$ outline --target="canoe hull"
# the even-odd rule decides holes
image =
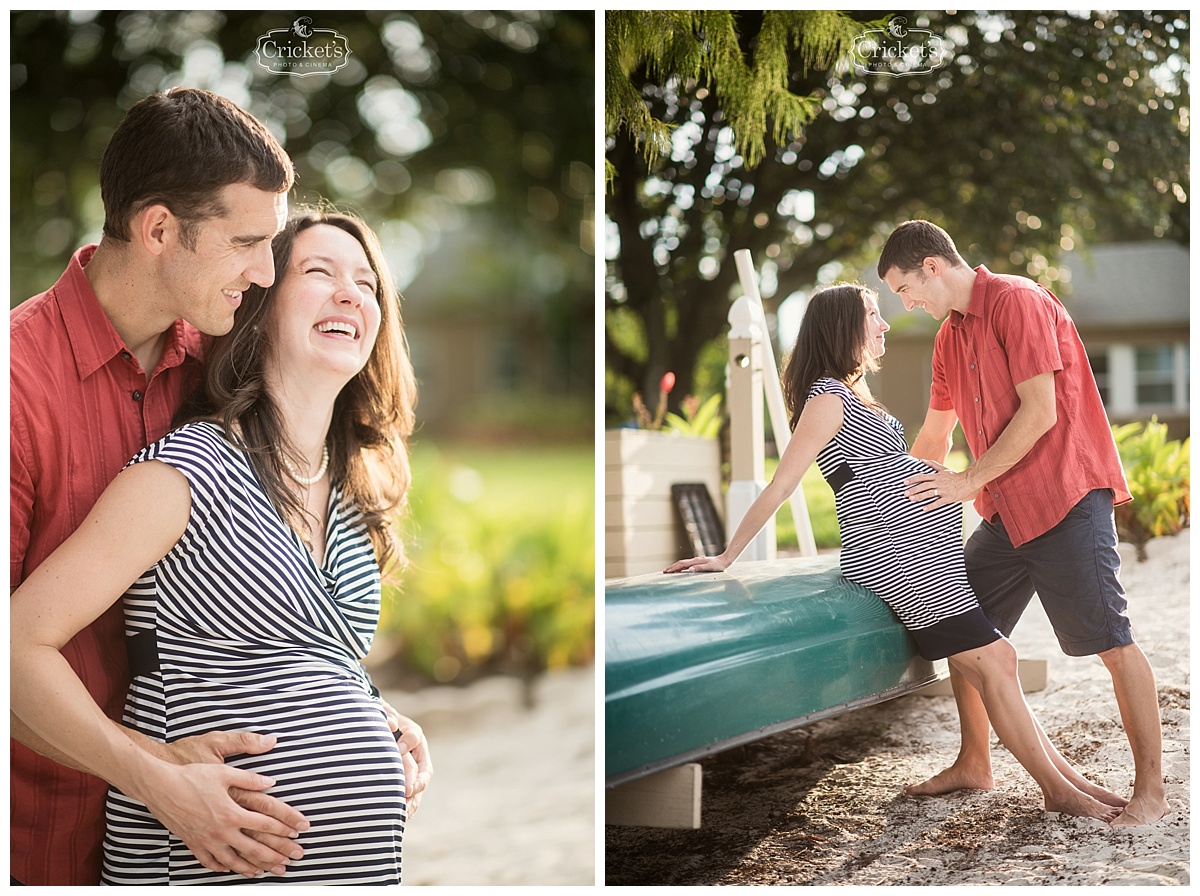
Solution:
[[[841,577],[836,555],[822,557],[738,564],[723,574],[649,575],[607,583],[605,601],[605,673],[606,785],[613,786],[802,724],[909,692],[947,675],[945,663],[922,660],[906,631],[879,597]]]

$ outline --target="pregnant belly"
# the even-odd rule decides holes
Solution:
[[[364,695],[361,700],[282,702],[247,729],[276,736],[276,745],[265,754],[232,756],[227,763],[268,776],[277,783],[268,792],[303,813],[315,831],[323,826],[369,825],[404,817],[404,769],[397,743],[377,702]]]

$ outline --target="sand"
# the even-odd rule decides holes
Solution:
[[[1149,561],[1138,563],[1134,547],[1122,544],[1123,574],[1136,638],[1155,670],[1163,728],[1163,762],[1171,815],[1152,826],[1114,829],[1099,821],[1044,812],[1035,782],[994,738],[992,753],[997,789],[918,798],[901,795],[900,786],[923,779],[949,765],[957,750],[957,717],[952,697],[911,695],[722,753],[704,762],[702,828],[694,832],[606,826],[604,880],[611,885],[861,885],[928,886],[961,885],[1188,885],[1190,881],[1189,531],[1148,544]],[[1048,687],[1025,696],[1055,745],[1086,775],[1125,797],[1132,791],[1133,764],[1108,675],[1099,658],[1070,658],[1061,653],[1039,604],[1032,604],[1012,637],[1020,657],[1049,660]]]
[[[527,705],[525,690],[516,678],[490,677],[465,688],[438,687],[409,693],[385,689],[384,696],[398,709],[423,725],[434,762],[434,779],[404,832],[404,885],[593,885],[597,878],[595,675],[591,667],[550,673],[535,680],[531,691],[532,705]]]

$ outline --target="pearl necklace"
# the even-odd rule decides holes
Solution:
[[[329,450],[327,444],[323,448],[322,460],[320,466],[315,475],[308,477],[301,475],[289,461],[285,455],[280,454],[280,459],[287,470],[294,480],[301,485],[310,486],[321,480],[326,473],[329,461]]]

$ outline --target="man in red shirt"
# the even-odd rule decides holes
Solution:
[[[265,127],[234,104],[210,92],[180,88],[145,98],[130,110],[107,146],[99,175],[106,219],[101,243],[78,250],[55,287],[15,308],[10,317],[11,368],[10,587],[15,588],[84,520],[102,491],[136,451],[163,436],[202,367],[201,335],[227,333],[246,287],[274,282],[271,239],[284,226],[294,171],[289,158]],[[165,745],[138,737],[144,748],[180,765],[177,786],[149,800],[149,808],[208,866],[251,875],[263,870],[283,873],[288,862],[303,853],[293,839],[308,826],[302,815],[266,793],[270,780],[221,763],[228,754],[267,752],[275,739],[246,732],[215,732]],[[15,717],[10,717],[11,747],[10,825],[12,882],[30,885],[99,884],[106,782],[69,763]],[[129,677],[120,602],[62,650],[106,715],[120,721]],[[419,726],[392,714],[406,724],[402,748],[418,752],[423,779],[431,773]]]
[[[930,405],[911,453],[918,458],[945,461],[955,425],[960,423],[974,462],[962,473],[944,469],[907,480],[909,498],[915,501],[932,500],[930,508],[973,499],[983,521],[968,540],[965,556],[968,578],[990,620],[1008,637],[1036,591],[1066,655],[1099,655],[1111,675],[1122,721],[1131,745],[1136,768],[1134,792],[1114,826],[1154,823],[1168,812],[1161,769],[1161,727],[1154,674],[1144,654],[1134,642],[1118,575],[1120,563],[1112,507],[1131,499],[1107,419],[1082,342],[1067,311],[1051,292],[1027,278],[996,274],[966,265],[946,231],[926,221],[910,221],[897,227],[885,245],[876,270],[909,310],[921,308],[943,322],[935,340]],[[951,671],[962,731],[962,748],[953,766],[907,791],[914,794],[937,794],[965,788],[992,789],[988,718],[978,692]],[[1043,747],[1065,774],[1069,768],[1042,733]],[[1080,777],[1074,783],[1086,792],[1090,784]]]

